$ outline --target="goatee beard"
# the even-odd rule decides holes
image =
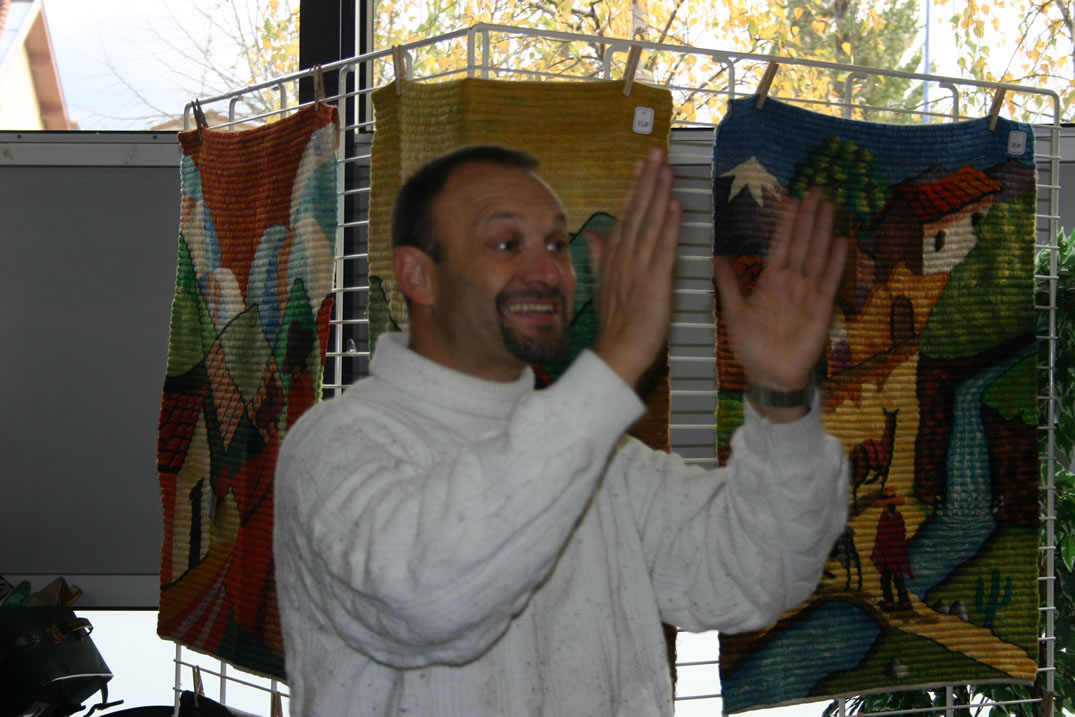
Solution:
[[[521,361],[533,364],[543,364],[559,362],[566,358],[570,347],[570,336],[567,317],[567,303],[563,293],[559,288],[541,292],[535,291],[503,293],[497,295],[497,305],[503,342],[510,353]],[[521,300],[539,300],[556,299],[560,308],[561,328],[556,334],[551,332],[532,338],[524,337],[510,327],[504,320],[504,308],[509,302]]]

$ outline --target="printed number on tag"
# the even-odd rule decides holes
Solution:
[[[1008,153],[1011,155],[1020,155],[1024,153],[1026,149],[1027,134],[1024,131],[1014,130],[1009,132],[1008,141]]]
[[[637,107],[634,112],[633,125],[633,131],[638,134],[648,135],[652,133],[654,122],[654,109],[647,107]]]

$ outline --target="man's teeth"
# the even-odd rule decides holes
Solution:
[[[509,305],[506,309],[510,312],[520,313],[527,312],[539,312],[550,313],[554,311],[553,305],[541,303],[521,303]]]

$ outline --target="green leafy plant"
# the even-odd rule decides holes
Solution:
[[[1055,703],[1058,714],[1061,709],[1075,713],[1075,475],[1072,471],[1075,461],[1075,230],[1066,236],[1060,232],[1056,257],[1056,285],[1055,302],[1056,310],[1054,371],[1055,383],[1055,443],[1053,447],[1055,492],[1055,599]],[[1048,267],[1048,251],[1039,254],[1039,274]],[[1043,478],[1048,467],[1046,463],[1043,467]]]
[[[1053,460],[1042,460],[1042,484],[1046,483],[1051,469],[1055,486],[1053,532],[1053,543],[1056,547],[1053,563],[1054,588],[1054,692],[1047,694],[1045,673],[1041,673],[1033,685],[992,685],[953,687],[953,703],[964,706],[954,710],[955,715],[985,715],[988,705],[989,715],[1014,715],[1038,717],[1075,711],[1075,475],[1072,471],[1075,454],[1075,231],[1066,235],[1060,231],[1056,249],[1042,248],[1037,257],[1038,280],[1035,301],[1038,311],[1038,336],[1055,336],[1055,342],[1040,340],[1040,364],[1047,365],[1051,358],[1054,369],[1053,433],[1054,443],[1049,454],[1048,434],[1043,432],[1043,453]],[[945,709],[949,699],[945,690],[909,690],[905,691],[861,696],[847,700],[847,713],[901,712],[914,709]],[[827,717],[838,713],[838,702],[832,702],[822,713]],[[1045,664],[1046,643],[1040,644],[1039,664]],[[1051,327],[1049,308],[1055,306],[1055,325]],[[1037,700],[1028,704],[994,704],[1023,700]],[[1042,541],[1046,543],[1048,525],[1042,525]],[[1040,395],[1049,395],[1046,385],[1041,387]],[[1047,566],[1043,557],[1042,575],[1047,575]],[[1049,420],[1048,412],[1041,419]]]

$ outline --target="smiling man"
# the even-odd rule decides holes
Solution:
[[[809,379],[825,342],[831,305],[846,253],[846,242],[831,237],[832,210],[815,191],[789,204],[774,234],[766,270],[749,298],[742,297],[730,266],[718,262],[715,271],[734,350],[750,381],[747,421],[733,439],[730,464],[708,472],[623,435],[644,409],[633,388],[666,344],[681,212],[672,194],[673,172],[658,151],[637,163],[634,186],[608,239],[591,238],[592,257],[600,277],[596,300],[601,331],[592,351],[584,351],[552,387],[536,392],[530,364],[564,355],[575,288],[564,210],[528,155],[498,147],[466,147],[424,166],[404,184],[393,219],[394,271],[409,304],[410,334],[385,334],[378,343],[369,378],[308,412],[288,434],[277,468],[275,536],[277,579],[293,715],[671,715],[672,696],[661,621],[686,629],[739,631],[762,628],[814,590],[830,547],[845,525],[847,480],[842,447],[821,429]]]
[[[430,191],[421,172],[401,193],[393,221],[394,271],[408,299],[412,350],[445,366],[474,376],[501,381],[517,379],[525,364],[557,360],[568,348],[568,319],[576,291],[565,212],[555,194],[535,173],[530,159],[505,152],[484,148],[471,151],[484,161],[466,161],[453,168],[440,191]],[[443,176],[441,164],[434,163],[423,170],[431,177]],[[420,220],[425,208],[437,228],[428,230]],[[446,166],[459,159],[451,155],[440,162]],[[433,252],[422,246],[428,240],[435,242]]]

